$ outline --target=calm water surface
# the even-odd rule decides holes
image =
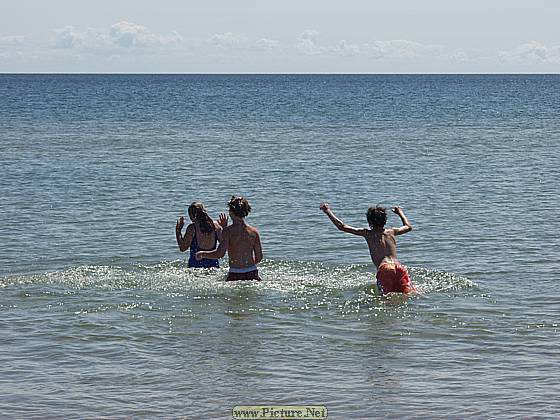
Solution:
[[[9,418],[179,418],[231,418],[232,406],[246,404],[327,405],[330,418],[551,418],[560,415],[559,331],[560,169],[560,76],[330,76],[0,75],[0,328],[3,334],[0,356],[0,415]],[[219,270],[190,271],[174,240],[174,223],[192,200],[200,199],[216,217],[232,194],[248,195],[254,209],[248,221],[260,228],[266,260],[262,264],[263,283],[225,284],[227,260]],[[364,241],[338,232],[317,207],[325,199],[347,223],[364,227],[366,209],[370,204],[401,205],[416,229],[399,239],[399,255],[422,294],[409,298],[382,298],[364,292],[375,276]],[[390,215],[389,224],[398,224],[398,217]]]

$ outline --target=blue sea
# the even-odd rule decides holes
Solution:
[[[0,409],[1,418],[153,418],[230,419],[235,405],[325,405],[332,419],[407,418],[552,418],[560,416],[560,201],[560,75],[1,75],[0,82]],[[263,282],[226,283],[227,258],[218,270],[190,270],[175,241],[175,223],[192,201],[201,200],[215,218],[233,194],[247,196],[254,208],[247,221],[260,230],[265,258],[260,268]],[[352,226],[366,227],[365,213],[369,205],[402,206],[415,230],[398,238],[398,252],[420,294],[407,298],[367,294],[376,274],[363,239],[339,232],[318,208],[322,201],[329,201],[337,215]],[[399,218],[390,213],[389,225],[399,226]]]

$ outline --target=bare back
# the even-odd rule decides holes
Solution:
[[[386,221],[386,210],[382,207],[371,207],[368,211],[368,221],[370,225],[370,229],[356,228],[346,224],[334,214],[329,203],[321,203],[320,208],[329,218],[336,227],[341,231],[355,235],[364,237],[367,241],[372,261],[378,269],[383,262],[397,262],[396,247],[396,241],[395,237],[412,231],[412,226],[408,220],[400,206],[396,206],[392,210],[401,220],[404,226],[385,229],[380,226],[384,226]],[[374,217],[376,213],[384,216],[381,220],[382,224]],[[370,211],[372,215],[372,221],[370,221]]]
[[[218,224],[214,222],[215,230],[210,232],[204,233],[200,227],[196,222],[191,225],[193,226],[199,248],[203,250],[211,250],[215,248],[216,244],[216,239],[220,239],[222,227]]]
[[[230,267],[235,268],[243,268],[250,267],[258,263],[262,258],[262,251],[259,234],[257,229],[245,223],[235,223],[223,229],[223,239],[227,246]]]
[[[364,235],[367,242],[372,260],[376,267],[379,267],[384,260],[392,262],[397,260],[396,245],[396,240],[394,232],[394,229],[386,229],[380,230],[368,229],[366,235]]]

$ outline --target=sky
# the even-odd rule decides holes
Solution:
[[[0,0],[0,72],[81,73],[560,73],[560,2],[553,0],[385,0],[207,0],[203,1],[179,0]]]

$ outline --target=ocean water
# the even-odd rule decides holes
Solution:
[[[16,75],[0,74],[0,414],[6,418],[230,418],[235,405],[326,405],[330,418],[550,418],[560,416],[560,294],[558,287],[560,264],[560,75]],[[218,270],[189,270],[175,243],[174,223],[191,201],[202,200],[213,215],[223,212],[231,194],[247,195],[254,209],[247,221],[260,228],[265,256],[261,283],[224,283],[227,259]],[[421,293],[413,297],[381,297],[366,293],[375,273],[364,240],[338,232],[317,206],[328,200],[338,216],[354,226],[366,226],[365,211],[370,204],[402,205],[415,230],[398,239],[399,256]],[[400,224],[391,213],[389,225]]]

